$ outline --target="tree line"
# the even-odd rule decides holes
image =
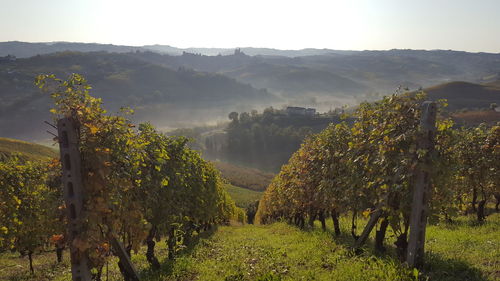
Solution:
[[[280,168],[298,148],[307,135],[320,131],[326,127],[330,122],[339,122],[339,115],[335,114],[330,114],[310,116],[302,115],[289,115],[283,110],[275,109],[271,107],[264,109],[261,114],[255,110],[248,112],[231,112],[229,115],[230,122],[225,129],[225,135],[223,139],[215,137],[206,137],[201,140],[205,156],[211,159],[221,159],[228,162],[274,172],[279,171]]]

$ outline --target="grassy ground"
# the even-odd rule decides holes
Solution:
[[[240,187],[229,184],[226,184],[226,189],[229,194],[233,199],[238,207],[243,208],[245,208],[254,203],[261,198],[263,192],[255,191]]]
[[[166,252],[164,243],[158,244],[158,254],[162,262],[162,270],[158,272],[150,272],[143,253],[133,256],[133,260],[141,274],[142,280],[416,280],[417,273],[420,280],[500,280],[500,214],[494,214],[488,217],[488,223],[481,225],[475,225],[472,218],[462,217],[452,224],[435,225],[428,227],[426,247],[426,263],[422,272],[415,272],[404,267],[394,256],[391,248],[386,255],[376,255],[371,250],[371,242],[369,242],[364,253],[357,255],[350,250],[352,239],[348,234],[332,239],[331,227],[326,233],[316,228],[311,231],[304,231],[283,223],[261,226],[248,225],[242,226],[225,226],[211,232],[202,233],[196,244],[187,248],[175,261],[164,260]],[[63,265],[55,265],[55,253],[45,253],[35,257],[36,276],[31,277],[28,271],[27,258],[21,259],[16,254],[0,254],[0,280],[70,280],[67,257]],[[115,260],[109,263],[109,280],[120,280]],[[341,222],[345,227],[349,225],[348,218],[343,218]],[[393,241],[393,237],[388,237],[386,243],[389,248]],[[106,269],[102,280],[106,280]],[[347,229],[342,230],[347,234]]]

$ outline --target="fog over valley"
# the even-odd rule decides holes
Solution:
[[[416,90],[454,81],[464,81],[480,84],[495,83],[500,77],[500,54],[450,51],[395,50],[383,51],[340,51],[324,49],[287,50],[249,48],[225,49],[184,49],[156,46],[133,47],[97,44],[0,42],[0,130],[3,136],[41,142],[47,138],[43,121],[50,120],[48,95],[40,92],[33,84],[34,78],[41,73],[52,73],[61,78],[65,78],[71,73],[83,74],[93,87],[91,93],[103,99],[105,108],[112,112],[118,111],[121,106],[128,106],[135,110],[133,120],[139,122],[150,122],[160,128],[183,128],[227,121],[229,112],[249,112],[254,109],[260,111],[271,106],[280,110],[288,106],[311,107],[322,113],[346,106],[353,106],[365,100],[375,100],[398,89]],[[498,95],[474,97],[475,102],[469,105],[473,108],[486,108],[492,102],[498,101]]]

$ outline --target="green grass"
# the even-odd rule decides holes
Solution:
[[[196,247],[192,255],[181,258],[174,264],[171,280],[411,280],[411,272],[393,261],[368,255],[356,256],[346,247],[335,242],[328,232],[315,231],[305,232],[284,223],[276,223],[268,226],[260,226],[248,225],[240,227],[222,227],[209,239],[203,240]]]
[[[425,268],[429,273],[429,277],[433,280],[500,280],[500,214],[493,214],[488,217],[488,222],[482,225],[478,225],[473,218],[466,218],[462,217],[451,224],[431,225],[427,230],[426,244],[427,258],[427,264]]]
[[[59,155],[55,149],[41,145],[27,142],[13,139],[3,138],[0,137],[0,160],[6,157],[10,156],[14,153],[18,153],[30,160],[41,160],[53,157],[57,157]]]
[[[226,184],[226,189],[229,194],[233,199],[238,207],[243,208],[245,208],[254,203],[261,198],[263,192],[254,191],[229,184]]]
[[[356,255],[350,249],[353,241],[348,232],[349,218],[345,217],[341,218],[343,236],[333,237],[330,223],[326,232],[321,231],[317,224],[315,229],[305,231],[283,223],[261,226],[250,225],[238,226],[225,226],[211,232],[202,233],[198,238],[198,243],[191,245],[174,261],[166,261],[166,248],[164,242],[158,243],[157,254],[162,264],[162,270],[155,272],[150,271],[142,249],[138,255],[133,255],[132,259],[141,275],[142,280],[310,280],[416,280],[415,273],[419,275],[418,280],[500,280],[500,214],[491,214],[484,225],[475,224],[472,217],[459,217],[456,222],[429,226],[426,241],[426,263],[422,271],[418,272],[408,269],[395,258],[391,245],[394,239],[389,232],[386,242],[388,249],[387,254],[377,255],[371,249],[373,241],[369,241],[362,254]],[[0,254],[0,280],[69,280],[68,255],[65,251],[65,262],[61,265],[55,265],[55,253],[49,252],[35,256],[35,276],[31,277],[28,271],[27,258],[20,259],[17,254],[6,253]],[[109,262],[109,280],[121,280],[116,264],[116,259]],[[102,280],[106,280],[106,269]]]

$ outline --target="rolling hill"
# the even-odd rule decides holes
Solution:
[[[58,157],[58,152],[54,149],[41,145],[8,138],[0,138],[0,160],[11,156],[15,154],[30,160],[40,160],[49,158]]]
[[[500,54],[488,53],[474,53],[446,50],[418,50],[398,49],[383,51],[344,51],[324,49],[283,50],[263,48],[241,48],[239,52],[226,48],[179,48],[163,45],[151,45],[138,47],[88,43],[55,42],[49,43],[0,42],[0,57],[8,54],[24,57],[66,51],[93,52],[100,51],[104,52],[123,53],[142,61],[175,69],[179,67],[198,71],[223,74],[234,78],[241,82],[248,83],[257,88],[266,88],[287,94],[301,94],[324,92],[334,95],[341,93],[352,95],[375,93],[383,94],[392,92],[400,86],[416,89],[420,87],[429,87],[451,81],[465,81],[475,83],[489,82],[489,77],[497,77],[500,73]]]
[[[225,186],[227,191],[231,197],[235,202],[236,206],[242,208],[247,208],[253,205],[258,199],[259,201],[263,194],[263,192],[256,191],[232,185],[233,184],[226,184]]]
[[[452,114],[451,116],[454,120],[456,124],[468,126],[476,126],[482,123],[487,123],[485,124],[493,125],[500,122],[500,113],[492,110],[478,110],[474,111],[470,111],[458,112]]]
[[[332,96],[345,94],[352,95],[358,95],[368,91],[367,87],[350,79],[324,70],[316,69],[300,66],[295,66],[275,65],[267,63],[257,63],[230,71],[222,72],[225,75],[261,88],[266,88],[273,92],[285,93],[286,97],[303,95],[307,93],[310,95],[328,95]]]
[[[447,109],[451,111],[461,109],[482,109],[489,108],[491,103],[500,103],[500,87],[494,84],[487,84],[485,85],[458,81],[460,82],[453,82],[442,84],[424,89],[424,90],[432,100],[443,99],[447,99],[449,105]]]
[[[0,42],[0,56],[13,55],[20,58],[24,58],[39,55],[67,51],[90,52],[102,51],[119,53],[135,51],[139,50],[144,51],[152,51],[165,54],[176,55],[180,55],[185,52],[200,54],[211,56],[222,55],[227,55],[233,53],[234,48],[179,48],[167,45],[147,45],[138,47],[132,46],[92,43],[66,42],[43,42],[35,43],[15,41]],[[337,51],[326,49],[313,49],[311,48],[299,50],[283,50],[268,48],[259,48],[248,47],[240,49],[249,55],[278,56],[295,57],[302,56],[332,54],[333,53],[350,53],[353,51]]]
[[[228,163],[224,162],[217,161],[213,161],[213,163],[217,169],[221,171],[223,177],[227,180],[233,185],[247,189],[260,192],[264,191],[268,186],[273,178],[274,178],[274,174],[268,173],[263,172],[257,169],[247,167],[243,167]]]
[[[345,51],[310,49],[293,51],[258,48],[243,48],[239,50],[208,48],[181,49],[169,46],[154,45],[138,47],[64,42],[46,43],[0,42],[0,56],[10,54],[28,58],[0,57],[0,136],[32,140],[48,139],[41,121],[51,119],[48,113],[50,101],[47,95],[42,95],[33,85],[33,78],[40,73],[53,73],[62,78],[73,72],[83,74],[93,86],[93,94],[102,98],[108,111],[116,111],[122,106],[131,106],[137,111],[133,117],[137,122],[150,121],[161,129],[188,127],[227,120],[227,114],[232,111],[242,112],[269,107],[294,106],[314,107],[319,111],[324,111],[345,105],[353,105],[365,100],[374,100],[385,94],[392,93],[400,86],[407,87],[411,90],[425,87],[432,98],[448,98],[450,110],[486,108],[493,102],[498,102],[500,66],[500,54],[432,50]],[[449,81],[465,81],[455,83]]]
[[[42,124],[42,120],[50,120],[49,109],[51,102],[49,96],[42,94],[33,84],[35,76],[42,73],[52,73],[61,78],[65,78],[71,73],[83,74],[93,87],[92,93],[96,96],[102,98],[106,108],[111,111],[116,111],[123,106],[129,106],[135,109],[136,113],[133,117],[137,122],[150,121],[160,128],[191,125],[195,122],[205,123],[218,118],[226,120],[228,112],[235,108],[253,109],[260,104],[266,104],[278,100],[265,90],[259,90],[230,78],[214,73],[201,72],[185,69],[173,69],[144,61],[130,54],[86,53],[65,52],[55,54],[39,56],[0,63],[0,136],[28,139],[46,138],[45,128]]]

